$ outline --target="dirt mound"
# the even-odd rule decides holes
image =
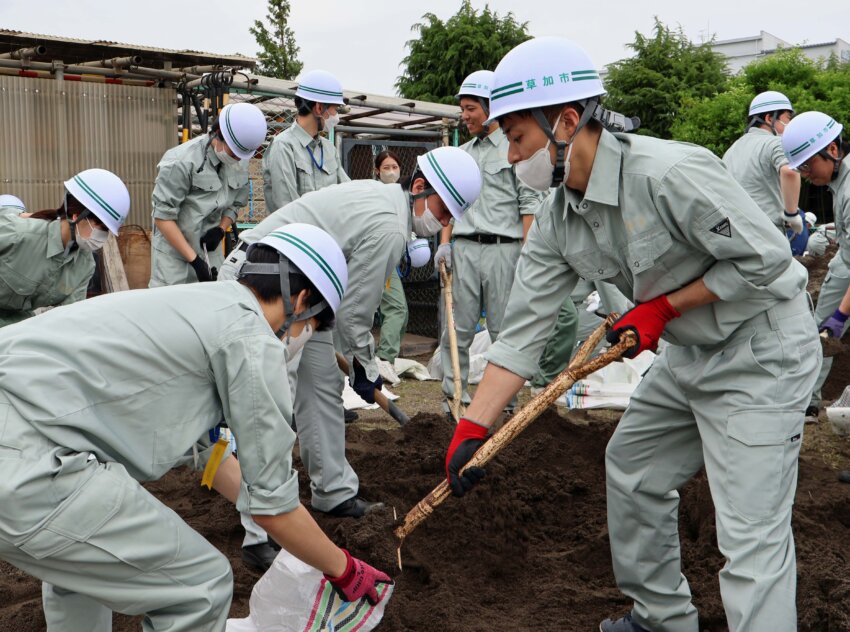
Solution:
[[[614,423],[585,424],[581,413],[564,417],[549,410],[489,466],[486,479],[464,499],[449,499],[404,542],[404,572],[396,569],[393,506],[399,517],[439,483],[443,474],[443,452],[453,430],[441,415],[416,415],[404,429],[367,431],[356,427],[348,429],[350,459],[360,477],[363,496],[384,501],[388,508],[359,521],[316,516],[335,541],[395,576],[398,586],[380,629],[385,632],[422,631],[468,632],[501,629],[519,631],[593,630],[602,617],[623,614],[631,605],[616,588],[611,568],[605,508],[604,451]],[[794,520],[798,554],[800,631],[850,631],[850,583],[845,555],[850,548],[850,502],[847,487],[836,484],[834,471],[816,455],[803,455]],[[147,486],[232,559],[236,581],[232,616],[246,616],[251,587],[260,575],[245,568],[239,558],[242,533],[236,511],[221,498],[198,487],[198,474],[182,468]],[[700,475],[683,489],[679,520],[684,566],[701,618],[701,631],[712,632],[727,630],[716,578],[724,560],[717,550],[713,508],[705,477]],[[44,629],[38,583],[0,562],[0,629],[26,632]],[[115,615],[115,631],[138,630],[141,619]],[[302,473],[302,498],[308,499],[307,482]]]

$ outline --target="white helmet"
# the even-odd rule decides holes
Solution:
[[[824,149],[842,133],[843,126],[826,114],[815,111],[801,113],[789,122],[782,137],[782,146],[792,168],[796,169],[816,154]]]
[[[472,73],[464,79],[456,96],[458,98],[465,96],[472,96],[490,100],[490,91],[494,75],[494,71],[484,70],[480,70]]]
[[[298,80],[298,84],[295,95],[309,101],[325,104],[329,104],[344,105],[343,92],[342,85],[336,77],[327,71],[321,70],[314,70],[303,74]]]
[[[258,107],[249,103],[229,104],[222,109],[218,119],[220,131],[225,142],[232,152],[243,161],[252,158],[266,137],[267,125],[264,115]]]
[[[104,224],[114,235],[118,235],[118,230],[125,220],[130,211],[130,196],[126,186],[120,178],[112,172],[103,169],[96,168],[83,171],[64,182],[65,189]]]
[[[766,91],[757,95],[750,103],[748,116],[752,116],[764,113],[771,113],[779,111],[789,111],[794,112],[793,106],[787,96],[780,92],[776,91]]]
[[[490,94],[491,118],[495,119],[516,111],[578,101],[606,94],[597,70],[587,53],[579,46],[568,39],[557,37],[539,37],[520,44],[505,55],[496,68]]]
[[[815,227],[817,223],[817,215],[812,212],[805,212],[804,217],[805,215],[805,220],[810,229]]]
[[[347,289],[348,274],[347,264],[343,252],[331,235],[317,226],[301,223],[293,223],[284,226],[266,235],[258,243],[273,247],[301,270],[317,289],[335,314]],[[246,262],[241,269],[240,274],[251,274],[250,262]],[[288,293],[284,300],[288,302]]]
[[[0,195],[0,207],[8,207],[18,209],[22,212],[26,212],[26,207],[23,201],[19,198],[13,195],[9,194]]]
[[[419,238],[411,240],[407,244],[407,252],[410,259],[410,265],[414,268],[419,268],[428,264],[431,259],[431,253],[428,239]]]
[[[439,147],[417,157],[417,162],[419,169],[441,199],[455,219],[460,219],[465,211],[474,203],[480,193],[482,179],[479,167],[473,158],[466,152],[456,147]]]

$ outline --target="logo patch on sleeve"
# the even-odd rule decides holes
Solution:
[[[710,232],[727,237],[731,238],[731,224],[728,217],[720,222],[710,229]]]

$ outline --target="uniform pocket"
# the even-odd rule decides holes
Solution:
[[[628,258],[628,264],[635,275],[648,269],[665,253],[671,248],[673,241],[669,233],[664,231],[647,234],[638,235],[635,239],[629,242],[627,246]]]
[[[797,471],[797,461],[802,440],[803,414],[799,411],[757,409],[739,411],[728,416],[727,423],[726,451],[727,473],[725,491],[730,505],[735,512],[750,520],[763,520],[790,506],[793,502]]]
[[[31,296],[36,293],[39,285],[39,281],[19,272],[9,265],[2,265],[0,268],[0,295],[2,302],[0,309],[12,310],[13,311],[31,308]]]
[[[575,254],[571,254],[565,257],[568,263],[579,276],[585,280],[592,281],[610,278],[615,276],[621,271],[616,261],[608,257],[597,248],[583,251]]]
[[[198,174],[195,174],[192,180],[192,184],[193,188],[209,192],[212,192],[220,190],[222,186],[221,182],[216,174],[206,173],[202,173]]]

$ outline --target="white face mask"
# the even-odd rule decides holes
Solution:
[[[328,117],[324,119],[324,128],[328,131],[330,131],[340,123],[340,118],[339,114],[333,114],[328,116]]]
[[[416,234],[421,237],[429,237],[434,235],[441,231],[443,227],[440,221],[436,218],[428,207],[426,199],[424,213],[420,216],[413,214],[412,223],[413,229]]]
[[[226,165],[234,165],[239,163],[240,159],[230,155],[225,148],[224,150],[215,150],[215,154],[222,163]]]
[[[109,235],[108,231],[100,229],[94,227],[87,218],[86,218],[90,231],[90,236],[87,238],[83,238],[77,231],[76,236],[76,242],[81,250],[92,252],[99,251],[106,243]]]
[[[294,375],[297,370],[305,344],[309,341],[313,333],[312,325],[308,322],[297,337],[293,337],[287,334],[283,339],[285,349],[285,353],[288,374]]]
[[[381,182],[389,184],[392,183],[396,183],[399,179],[400,175],[398,170],[381,170],[379,173],[379,178]]]
[[[516,175],[526,185],[535,190],[542,192],[548,191],[552,184],[554,166],[549,150],[552,141],[547,141],[546,145],[537,151],[529,158],[516,163]],[[564,182],[566,182],[570,170],[569,160],[573,144],[570,142],[565,159],[565,168]],[[553,128],[556,129],[560,120],[560,115]]]

